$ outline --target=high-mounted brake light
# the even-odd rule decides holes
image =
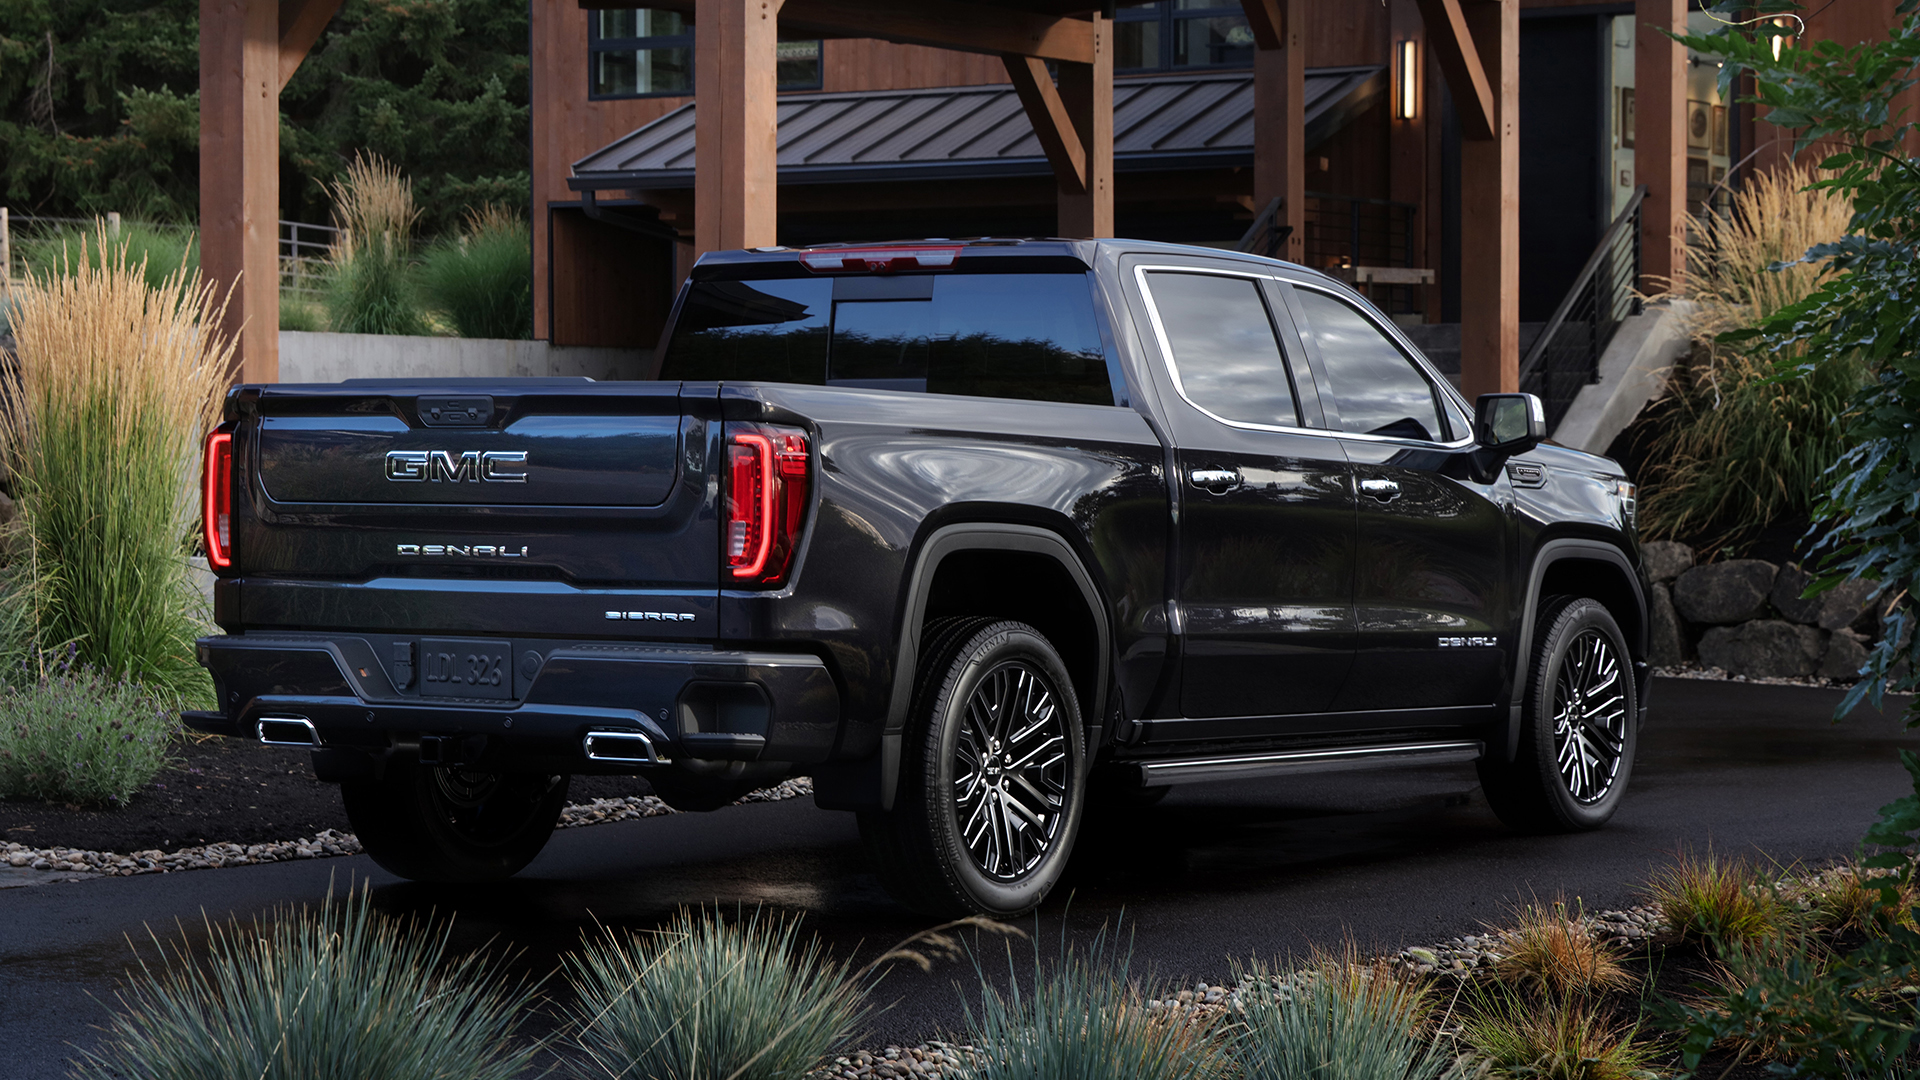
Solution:
[[[231,564],[231,535],[233,479],[231,433],[216,431],[208,436],[205,447],[202,494],[203,540],[209,565],[215,568],[228,568]]]
[[[782,583],[789,570],[804,519],[809,489],[810,457],[805,431],[748,423],[729,423],[726,427],[727,481],[724,527],[724,563],[734,583],[774,587]]]
[[[801,252],[799,258],[803,265],[815,273],[854,271],[888,273],[903,270],[952,268],[964,245],[942,245],[909,247],[893,246],[854,248],[833,248]]]

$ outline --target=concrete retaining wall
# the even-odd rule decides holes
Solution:
[[[334,382],[354,378],[389,378],[585,376],[602,381],[645,378],[651,364],[652,350],[553,346],[543,341],[527,341],[280,331],[280,382]]]

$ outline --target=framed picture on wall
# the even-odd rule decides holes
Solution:
[[[1618,127],[1621,149],[1633,149],[1635,144],[1635,89],[1630,87],[1619,88]]]
[[[1709,106],[1703,101],[1689,101],[1687,105],[1686,120],[1687,145],[1688,149],[1708,150],[1711,146],[1712,127]]]
[[[1729,152],[1728,115],[1726,106],[1717,105],[1712,107],[1712,140],[1711,153],[1725,157]]]

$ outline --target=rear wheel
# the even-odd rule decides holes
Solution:
[[[1518,751],[1510,764],[1483,757],[1479,770],[1487,800],[1504,823],[1517,830],[1535,833],[1574,832],[1600,827],[1613,815],[1629,781],[1637,744],[1636,689],[1624,637],[1607,608],[1588,597],[1551,597],[1541,605],[1523,709]]]
[[[393,761],[378,782],[342,784],[344,809],[364,850],[383,868],[406,879],[434,882],[476,882],[506,879],[525,867],[544,847],[564,807],[569,777],[531,774],[495,774]]]
[[[1080,823],[1085,782],[1085,758],[1080,708],[1065,666],[1047,639],[1025,623],[974,618],[930,622],[906,731],[894,810],[860,815],[861,833],[876,872],[895,897],[911,908],[938,917],[974,914],[1013,916],[1035,908],[1060,878]]]

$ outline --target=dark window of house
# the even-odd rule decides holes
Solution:
[[[1167,336],[1174,370],[1185,398],[1219,418],[1234,422],[1293,427],[1301,425],[1289,376],[1258,281],[1247,278],[1187,273],[1153,273],[1149,275],[1154,309]]]
[[[1346,432],[1435,441],[1445,440],[1448,432],[1441,419],[1436,388],[1405,354],[1367,318],[1349,304],[1323,293],[1302,289],[1297,292],[1309,331],[1317,342],[1319,364],[1338,416],[1337,427]]]
[[[1242,67],[1252,64],[1255,43],[1241,5],[1213,0],[1162,0],[1153,4],[1119,9],[1115,15],[1116,69],[1131,72],[1216,67]]]
[[[658,95],[686,95],[694,93],[694,27],[683,14],[647,8],[600,9],[589,13],[590,97],[598,99]],[[780,90],[818,89],[821,84],[821,48],[818,39],[782,40],[776,45],[776,79]]]
[[[1112,376],[1094,312],[1091,290],[1085,274],[946,274],[935,276],[930,299],[833,299],[833,279],[695,283],[690,289],[660,374],[662,379],[779,381],[875,389],[1111,405],[1124,394]]]

